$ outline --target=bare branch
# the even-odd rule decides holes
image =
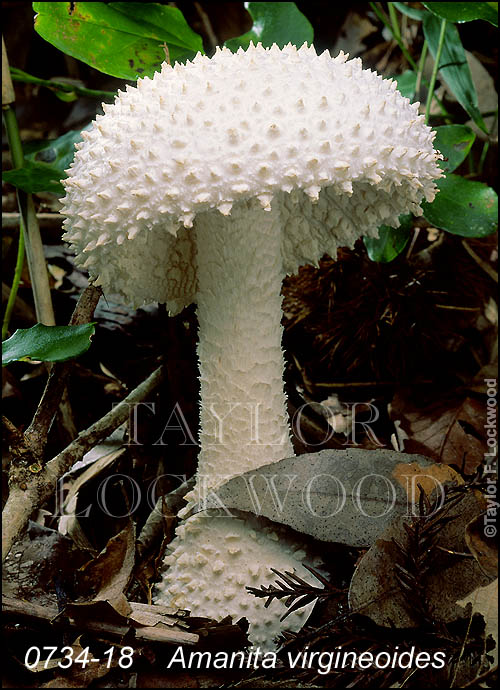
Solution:
[[[72,362],[57,362],[51,368],[45,389],[31,423],[24,435],[25,444],[30,448],[35,461],[42,462],[44,450],[46,445],[49,430],[62,398],[68,375],[72,367]],[[91,320],[101,294],[100,290],[93,286],[89,286],[82,293],[70,321],[70,325],[79,325],[87,323]]]
[[[158,386],[165,376],[164,367],[159,367],[121,402],[100,419],[83,432],[60,453],[56,456],[38,473],[27,467],[18,466],[12,469],[10,479],[10,493],[3,512],[2,537],[2,560],[4,560],[17,537],[33,512],[43,505],[55,490],[59,479],[68,469],[88,451],[129,418],[130,405],[143,401]]]

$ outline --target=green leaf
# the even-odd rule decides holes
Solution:
[[[476,136],[474,132],[468,127],[464,125],[448,125],[435,128],[437,134],[434,143],[434,148],[441,152],[446,159],[439,162],[440,167],[447,173],[451,172],[457,168],[466,158],[475,140]]]
[[[64,189],[60,181],[66,178],[66,170],[70,165],[74,157],[76,143],[82,140],[81,131],[72,130],[54,140],[37,141],[24,144],[23,148],[25,156],[24,167],[8,171],[3,174],[3,179],[26,192],[33,193],[45,191],[54,193],[60,196],[64,196]]]
[[[281,49],[290,42],[298,47],[302,46],[306,42],[311,45],[314,36],[312,26],[306,17],[301,13],[293,2],[250,2],[245,4],[253,20],[253,25],[251,30],[241,36],[227,40],[224,45],[235,53],[242,46],[245,50],[252,41],[255,45],[260,41],[264,47],[271,47],[275,42]]]
[[[3,173],[3,180],[28,193],[35,193],[44,191],[51,192],[60,196],[64,196],[64,189],[60,181],[61,175],[59,169],[46,163],[35,163],[26,159],[23,167],[7,171]]]
[[[382,263],[388,263],[394,260],[404,249],[409,241],[413,217],[411,214],[400,215],[400,225],[397,229],[383,225],[379,227],[379,238],[374,238],[364,237],[363,240],[369,257],[372,261]]]
[[[395,75],[392,77],[397,83],[397,88],[400,93],[411,101],[415,95],[417,79],[417,74],[411,70],[406,70],[403,74],[399,75]]]
[[[7,340],[2,343],[2,367],[14,361],[64,361],[75,358],[88,350],[91,343],[91,338],[95,331],[95,322],[76,326],[46,326],[39,323],[28,329],[19,329]]]
[[[440,190],[433,203],[423,203],[424,217],[434,226],[454,234],[466,237],[483,237],[494,233],[497,229],[498,197],[494,190],[483,183],[467,180],[457,175],[450,174],[436,182]]]
[[[449,22],[446,26],[444,42],[439,68],[441,76],[462,106],[474,121],[483,131],[487,132],[485,124],[478,108],[478,99],[466,57],[457,28]],[[436,57],[442,20],[428,12],[423,21],[424,34],[433,57]]]
[[[414,8],[409,6],[405,3],[401,2],[393,2],[393,4],[401,13],[406,15],[413,19],[421,21],[425,15],[425,11]]]
[[[58,168],[63,176],[65,170],[68,168],[73,160],[75,151],[75,144],[82,140],[82,131],[90,129],[91,125],[89,125],[80,131],[76,130],[71,130],[56,139],[33,142],[24,144],[25,159],[35,162],[42,162],[47,163]]]
[[[115,2],[108,3],[100,2],[33,2],[35,13],[35,30],[46,40],[62,51],[105,73],[124,79],[135,79],[146,76],[152,77],[165,60],[164,43],[168,46],[170,62],[188,60],[198,51],[203,52],[202,38],[189,27],[180,11],[176,8],[155,3]]]
[[[452,22],[457,22],[461,23],[479,19],[485,20],[498,27],[498,3],[480,2],[423,2],[422,4],[430,11],[437,16]]]

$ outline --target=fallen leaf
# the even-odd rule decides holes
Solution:
[[[62,479],[62,490],[69,488],[62,507],[62,515],[59,520],[58,529],[61,534],[67,535],[81,548],[95,553],[95,549],[90,542],[81,526],[77,513],[77,508],[79,493],[83,486],[95,478],[118,459],[127,450],[121,447],[103,455],[102,446],[97,446],[86,455],[92,455],[89,466],[76,479],[70,470]],[[101,447],[101,454],[94,455]],[[104,448],[109,450],[108,446],[103,444]]]
[[[483,587],[479,587],[465,598],[456,602],[461,606],[466,607],[470,604],[472,605],[471,614],[480,613],[483,617],[485,621],[485,637],[491,635],[495,643],[495,648],[487,653],[493,657],[493,665],[498,664],[498,579],[496,579],[488,585]]]
[[[485,514],[482,514],[475,518],[466,526],[465,539],[467,546],[478,562],[483,572],[490,577],[498,577],[498,545],[496,540],[492,537],[485,536]]]
[[[30,520],[27,529],[18,541],[16,541],[4,564],[2,578],[3,592],[8,595],[43,605],[57,604],[58,599],[73,588],[75,572],[88,560],[88,554],[78,549],[71,540],[52,529]]]
[[[421,462],[416,461],[414,462],[402,462],[394,467],[393,476],[401,485],[406,491],[410,486],[415,490],[420,485],[425,493],[429,495],[434,491],[437,485],[443,486],[450,481],[459,484],[463,484],[463,479],[453,470],[449,466],[432,463],[425,467],[425,473],[423,473],[424,467]],[[412,503],[416,503],[415,496],[412,494]],[[419,492],[417,498],[418,501]]]
[[[436,462],[457,466],[468,475],[472,475],[482,463],[487,448],[484,430],[486,419],[486,405],[471,397],[459,399],[441,398],[432,403],[417,404],[413,395],[396,394],[391,406],[391,419],[400,421],[400,426],[409,437],[404,442],[404,451],[408,453],[422,453]]]
[[[498,306],[494,299],[491,296],[488,302],[485,307],[484,314],[487,320],[493,325],[498,325]]]
[[[350,11],[340,29],[338,38],[335,43],[334,54],[336,54],[342,50],[347,53],[353,56],[360,54],[365,48],[364,39],[377,30],[373,23],[369,19],[364,16],[359,14],[355,11]]]
[[[63,477],[66,485],[70,486],[73,492],[79,490],[85,483],[99,474],[116,459],[126,450],[124,446],[127,422],[116,428],[116,429],[100,443],[96,445],[82,457],[82,459],[74,463],[70,470]],[[114,457],[113,453],[118,453]],[[85,468],[85,472],[81,471]]]
[[[54,278],[54,288],[57,290],[62,286],[64,279],[68,272],[63,268],[55,264],[49,263],[48,262],[47,266],[49,274]]]
[[[86,602],[69,603],[64,610],[64,615],[68,617],[77,627],[85,627],[86,623],[97,621],[104,631],[110,626],[127,626],[128,618],[128,613],[122,613],[107,601],[103,600],[94,600]],[[131,608],[129,605],[129,612]]]
[[[182,621],[182,619],[176,614],[178,610],[161,605],[151,605],[134,602],[130,602],[131,612],[128,616],[129,619],[139,624],[152,627],[160,623],[163,625],[189,628],[188,624]]]
[[[419,455],[409,455],[386,449],[370,450],[349,448],[345,450],[325,450],[284,459],[234,477],[201,500],[195,511],[213,508],[237,509],[265,517],[323,541],[344,543],[353,546],[370,546],[397,516],[411,515],[419,496],[418,482],[431,489],[449,482],[459,484],[464,482],[455,471],[448,467],[438,465]]]
[[[131,520],[124,529],[109,540],[106,546],[97,557],[85,565],[81,570],[84,575],[84,580],[89,590],[97,588],[97,592],[92,601],[107,601],[119,614],[126,616],[131,612],[131,608],[124,595],[124,591],[128,583],[135,561],[135,529]]]
[[[471,73],[478,100],[478,107],[483,112],[494,110],[498,107],[498,98],[495,81],[482,63],[473,53],[466,51],[466,57]],[[498,123],[493,114],[485,119],[485,123],[492,139],[498,138]],[[474,122],[471,120],[466,123],[477,132],[480,132]]]
[[[109,669],[106,664],[95,658],[88,648],[82,647],[78,638],[71,646],[72,652],[72,659],[77,660],[80,656],[81,662],[74,662],[67,670],[60,670],[55,678],[40,686],[42,688],[86,688],[94,681],[103,677],[108,674],[112,667],[117,664],[112,664]],[[57,668],[58,664],[62,661],[62,657],[51,660],[52,668]],[[42,671],[44,662],[40,662],[38,666],[42,666]]]
[[[438,532],[435,546],[432,552],[432,565],[424,575],[425,597],[433,618],[438,621],[449,622],[457,619],[465,613],[457,605],[457,600],[468,595],[478,587],[488,584],[492,579],[485,575],[474,558],[468,558],[460,554],[466,552],[465,531],[467,524],[484,510],[485,498],[478,492],[467,492],[459,502],[448,509],[444,506],[448,520]],[[370,617],[378,626],[399,628],[416,627],[422,622],[409,603],[407,595],[396,577],[397,566],[404,566],[404,557],[398,544],[407,549],[409,543],[408,534],[404,524],[409,524],[409,520],[400,518],[394,521],[362,558],[355,571],[350,585],[349,602],[351,610]]]

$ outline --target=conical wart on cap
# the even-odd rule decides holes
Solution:
[[[433,143],[434,134],[418,113],[418,107],[396,91],[396,83],[362,68],[360,59],[348,60],[342,52],[333,60],[327,51],[317,56],[314,47],[265,48],[251,44],[246,51],[217,50],[212,58],[200,55],[187,64],[163,65],[162,71],[117,95],[114,105],[104,105],[105,115],[97,117],[78,149],[67,180],[62,212],[65,216],[66,238],[76,251],[77,259],[104,288],[135,304],[153,301],[166,302],[173,313],[196,299],[197,281],[194,244],[189,229],[198,215],[214,208],[227,216],[235,204],[256,197],[265,209],[273,200],[282,206],[282,248],[284,273],[294,272],[301,264],[316,263],[325,252],[335,256],[338,246],[351,246],[360,235],[375,235],[379,224],[397,226],[400,213],[421,213],[419,202],[435,198],[434,180],[441,176]]]

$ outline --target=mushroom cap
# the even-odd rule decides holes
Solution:
[[[101,285],[136,305],[153,301],[165,302],[173,313],[196,299],[196,252],[191,227],[198,213],[230,215],[233,205],[255,199],[265,209],[277,203],[282,211],[282,249],[284,273],[292,273],[305,263],[315,264],[326,253],[335,256],[338,246],[351,246],[362,235],[376,236],[381,223],[397,227],[400,213],[421,213],[420,201],[434,199],[436,188],[433,181],[441,176],[432,142],[435,134],[418,114],[418,108],[396,90],[396,83],[363,68],[359,59],[350,60],[342,53],[333,59],[327,51],[318,56],[313,46],[269,48],[251,44],[246,51],[217,50],[212,58],[198,54],[191,63],[166,65],[151,79],[146,77],[117,95],[114,105],[104,105],[105,116],[98,116],[80,144],[68,174],[63,209],[67,239],[77,252],[77,259]]]

